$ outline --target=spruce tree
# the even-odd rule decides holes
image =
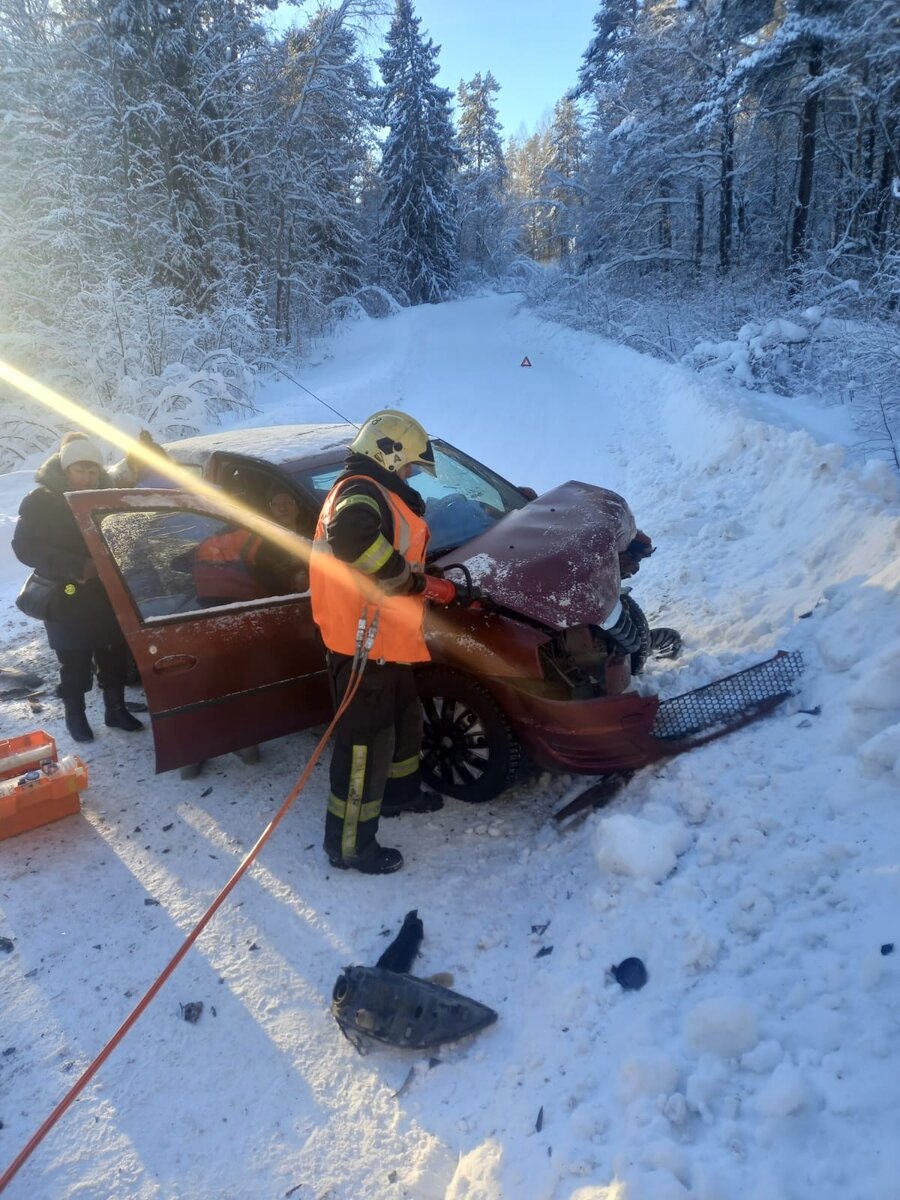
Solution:
[[[450,109],[451,93],[434,82],[439,69],[437,57],[440,48],[422,34],[410,0],[397,0],[394,17],[387,38],[386,49],[377,61],[384,83],[382,98],[382,123],[389,131],[383,150],[380,172],[384,190],[380,235],[391,283],[404,294],[410,304],[438,302],[450,296],[458,275],[458,239],[457,198],[453,177],[458,155]]]

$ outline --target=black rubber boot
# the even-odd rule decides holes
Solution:
[[[439,811],[443,806],[444,802],[443,797],[436,793],[421,788],[414,796],[392,804],[385,799],[382,803],[380,814],[382,818],[391,818],[407,813],[427,813]]]
[[[65,720],[66,727],[73,740],[80,743],[90,742],[94,740],[94,734],[89,724],[86,716],[84,695],[76,698],[64,698]]]
[[[338,852],[329,851],[326,845],[330,865],[338,869],[347,870],[356,870],[364,874],[383,875],[398,871],[403,865],[403,857],[399,850],[382,846],[373,841],[359,855],[344,857]]]
[[[105,724],[109,727],[121,729],[128,732],[140,731],[144,728],[143,723],[133,716],[126,706],[124,695],[124,686],[103,688],[103,694],[105,705]]]

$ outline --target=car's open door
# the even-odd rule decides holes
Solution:
[[[303,588],[303,557],[267,556],[268,541],[227,519],[211,502],[173,490],[132,489],[71,493],[67,496],[141,674],[152,721],[157,771],[165,771],[277,737],[325,721],[331,713],[323,649],[312,619],[309,592]]]

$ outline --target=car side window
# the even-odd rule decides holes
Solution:
[[[346,469],[344,464],[340,462],[314,471],[305,471],[295,472],[294,478],[305,492],[312,493],[312,506],[304,512],[304,530],[310,537],[314,536],[319,514],[326,498],[336,480]]]
[[[107,512],[100,521],[101,532],[135,605],[143,619],[187,613],[233,603],[306,591],[305,565],[268,540],[243,526],[204,513],[170,509],[162,511]]]
[[[305,484],[311,488],[323,503],[335,481],[347,469],[343,463],[338,463],[314,472],[302,472],[300,476]]]

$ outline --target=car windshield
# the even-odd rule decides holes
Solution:
[[[429,558],[433,558],[452,550],[482,533],[508,513],[524,507],[529,501],[522,493],[488,468],[446,443],[433,441],[436,475],[432,476],[424,471],[417,473],[410,482],[426,502],[426,519],[430,529]],[[294,479],[323,502],[329,490],[344,468],[342,463],[293,472]]]

